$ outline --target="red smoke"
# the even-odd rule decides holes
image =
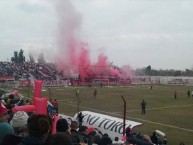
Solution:
[[[83,43],[81,40],[80,31],[82,18],[80,14],[76,11],[71,1],[69,0],[56,0],[56,11],[58,18],[58,33],[57,38],[58,46],[58,53],[56,57],[57,58],[56,62],[58,70],[63,70],[65,76],[77,77],[80,75],[81,79],[83,80],[86,78],[100,78],[117,77],[121,77],[122,75],[121,71],[116,68],[111,67],[108,63],[108,57],[101,53],[98,57],[98,62],[94,63],[91,64],[90,55],[90,49],[87,43]],[[127,66],[127,70],[128,72],[128,68]]]

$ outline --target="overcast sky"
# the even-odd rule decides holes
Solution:
[[[80,22],[79,34],[83,42],[87,43],[90,50],[91,57],[94,61],[100,53],[104,53],[108,58],[109,62],[119,66],[125,65],[129,65],[133,68],[138,68],[145,67],[149,65],[154,69],[180,69],[182,70],[193,67],[193,0],[71,0],[71,2],[74,7],[75,11],[79,14]],[[28,57],[29,52],[37,53],[44,52],[48,61],[53,61],[56,59],[53,54],[57,48],[57,43],[56,39],[58,23],[58,18],[56,12],[55,0],[0,0],[0,61],[10,60],[14,51],[18,51],[22,48],[26,57]],[[62,0],[64,1],[69,2],[69,0]]]

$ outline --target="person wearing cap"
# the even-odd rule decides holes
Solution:
[[[12,120],[10,122],[14,130],[14,135],[12,134],[8,134],[4,137],[3,142],[2,144],[5,145],[15,145],[19,143],[20,143],[21,139],[25,136],[27,136],[27,120],[29,117],[26,112],[22,111],[17,111],[13,116]]]
[[[29,117],[27,113],[23,111],[17,111],[13,116],[12,120],[10,122],[14,129],[15,133],[20,133],[16,131],[18,130],[16,129],[21,130],[23,128],[25,131],[27,127],[27,121]]]
[[[0,102],[0,145],[2,145],[3,137],[4,139],[5,135],[9,134],[13,134],[14,132],[13,128],[8,122],[8,113],[7,113],[8,111],[5,106],[4,106],[2,102]]]

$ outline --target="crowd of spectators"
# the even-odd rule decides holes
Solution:
[[[132,80],[128,79],[124,79],[113,77],[109,77],[108,79],[100,78],[105,76],[97,76],[96,74],[95,78],[89,78],[89,74],[88,72],[88,76],[84,78],[84,81],[81,81],[81,77],[79,76],[71,76],[71,74],[63,74],[63,71],[59,71],[56,69],[56,65],[49,63],[41,64],[37,63],[25,62],[19,63],[4,61],[3,63],[1,60],[0,65],[0,76],[12,76],[16,79],[14,80],[29,80],[34,79],[43,80],[44,83],[42,84],[47,85],[80,85],[80,81],[82,85],[87,85],[91,83],[94,85],[101,85],[99,84],[107,85],[112,84],[110,85],[121,84],[130,84]],[[94,79],[97,78],[99,79]]]
[[[29,79],[29,77],[33,77],[34,79],[45,80],[57,80],[58,77],[60,80],[64,79],[63,73],[57,71],[55,65],[53,64],[42,64],[27,62],[20,63],[10,62],[2,62],[1,60],[0,65],[0,76],[15,76],[16,80],[23,79]]]
[[[55,128],[56,132],[54,133],[52,132],[54,119],[58,113],[58,104],[57,100],[50,100],[51,104],[56,111],[54,115],[49,112],[43,115],[37,114],[34,112],[26,112],[22,111],[12,112],[12,108],[16,105],[20,106],[29,104],[30,103],[27,99],[25,102],[18,98],[17,94],[13,95],[14,94],[8,94],[10,95],[1,97],[0,104],[0,145],[81,145],[140,145],[167,145],[167,140],[161,141],[155,133],[150,136],[143,134],[137,133],[128,127],[126,130],[126,140],[123,141],[121,138],[116,137],[113,139],[106,133],[102,133],[99,129],[88,126],[84,126],[81,124],[79,124],[80,120],[70,118],[66,119],[67,118],[60,118],[57,120]]]

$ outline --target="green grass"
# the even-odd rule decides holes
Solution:
[[[166,134],[169,145],[177,145],[181,142],[185,143],[185,145],[193,145],[193,97],[187,98],[187,90],[193,90],[193,86],[187,86],[157,85],[153,86],[152,91],[148,85],[130,85],[132,86],[102,87],[97,87],[98,94],[94,101],[93,96],[94,87],[80,87],[80,97],[79,106],[77,99],[75,95],[75,88],[71,87],[51,87],[49,92],[49,88],[42,88],[46,91],[42,91],[42,96],[56,98],[60,101],[59,112],[68,115],[72,116],[78,111],[88,110],[118,117],[121,117],[123,110],[123,101],[120,95],[123,95],[126,101],[127,107],[127,119],[143,123],[143,125],[135,128],[136,132],[139,132],[150,135],[154,130],[158,129]],[[145,99],[147,103],[146,115],[141,115],[141,108],[140,104],[142,99]],[[21,92],[26,96],[33,97],[33,92],[32,88],[21,88]],[[177,90],[177,100],[174,99],[174,90]]]

